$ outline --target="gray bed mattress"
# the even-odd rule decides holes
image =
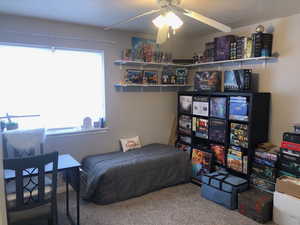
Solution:
[[[86,157],[82,163],[82,168],[84,172],[85,182],[82,188],[83,198],[90,201],[100,204],[107,204],[128,199],[134,197],[165,187],[190,181],[191,169],[190,160],[188,154],[173,147],[161,144],[150,144],[138,149],[127,151],[129,152],[116,152]]]

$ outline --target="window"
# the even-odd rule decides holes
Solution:
[[[28,115],[40,115],[39,117],[17,118],[11,120],[17,122],[20,128],[34,128],[38,127],[55,128],[77,127],[81,126],[85,117],[91,117],[93,121],[99,121],[100,117],[105,117],[105,95],[104,72],[104,57],[103,52],[93,52],[58,49],[51,49],[15,46],[0,45],[0,60],[1,64],[0,69],[1,84],[0,91],[0,118],[7,114],[19,116]]]

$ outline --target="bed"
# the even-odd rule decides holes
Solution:
[[[138,149],[131,150],[127,152],[116,152],[90,156],[83,159],[82,166],[82,196],[85,200],[92,201],[98,204],[108,204],[139,196],[162,188],[190,181],[191,171],[190,159],[188,154],[173,147],[161,144],[150,144]]]

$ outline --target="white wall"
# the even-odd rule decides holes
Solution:
[[[176,92],[161,92],[157,91],[153,92],[120,92],[116,91],[114,84],[122,79],[124,75],[124,67],[123,70],[113,64],[113,61],[120,58],[121,49],[131,47],[131,37],[135,35],[142,35],[123,32],[105,31],[99,28],[79,25],[20,17],[4,15],[0,15],[0,42],[19,43],[83,49],[104,50],[105,52],[107,118],[109,130],[106,134],[88,134],[75,136],[51,137],[47,139],[46,147],[48,151],[56,150],[62,153],[69,153],[80,159],[87,155],[112,151],[119,150],[119,145],[118,141],[120,137],[128,137],[139,135],[143,144],[155,142],[167,143],[171,128],[173,115],[176,113]],[[174,49],[173,46],[177,44],[171,41],[164,47],[168,49]],[[110,42],[116,42],[112,45]]]
[[[253,68],[254,72],[259,74],[259,91],[272,93],[271,113],[270,134],[270,140],[272,143],[279,144],[281,140],[283,132],[292,130],[292,124],[300,121],[300,90],[299,86],[300,82],[300,47],[299,43],[300,37],[299,23],[300,19],[300,14],[292,16],[273,20],[262,23],[268,31],[274,31],[274,41],[273,52],[278,52],[280,55],[277,61],[267,63],[265,67],[261,64],[251,65],[252,64],[244,65],[244,68]],[[211,41],[214,37],[224,35],[224,33],[216,33],[210,35],[198,37],[191,40],[193,48],[194,49],[203,51],[205,43]],[[232,33],[241,36],[250,36],[250,34],[254,32],[257,25],[252,25],[233,30]],[[220,68],[223,69],[232,68],[230,67]],[[209,68],[213,70],[217,68]]]

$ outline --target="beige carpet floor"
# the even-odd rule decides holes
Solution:
[[[125,201],[103,206],[81,201],[81,225],[259,225],[254,221],[241,215],[236,211],[229,210],[223,207],[202,198],[199,193],[200,188],[193,184],[183,184],[147,194],[143,196]],[[59,195],[59,225],[65,225],[69,224],[66,218],[64,209],[65,195]],[[73,193],[72,198],[71,210],[75,213],[75,203]],[[30,224],[31,225],[42,225],[45,223],[39,222]],[[271,221],[268,225],[274,225]]]

